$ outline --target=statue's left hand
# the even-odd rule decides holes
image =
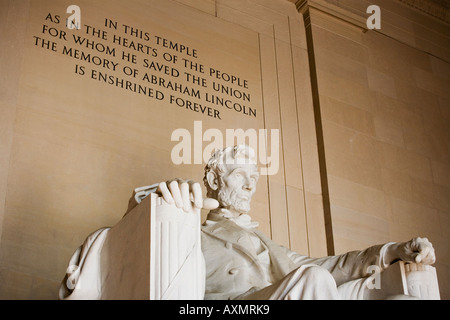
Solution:
[[[388,258],[390,262],[392,262],[399,259],[404,261],[411,262],[421,263],[426,264],[434,264],[436,260],[435,253],[432,243],[426,238],[417,237],[405,242],[397,243],[391,246],[388,254],[389,256]]]

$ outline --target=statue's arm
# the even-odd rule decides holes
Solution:
[[[388,243],[383,245],[376,245],[360,251],[358,250],[339,255],[320,258],[316,259],[315,263],[325,268],[330,271],[336,281],[337,285],[341,284],[348,281],[357,279],[371,275],[373,273],[374,267],[381,271],[387,268],[390,263],[385,259],[386,253],[389,249],[392,243]]]
[[[406,242],[392,242],[381,245],[376,245],[360,251],[353,251],[340,255],[317,258],[307,257],[288,250],[287,255],[298,265],[307,264],[314,264],[319,265],[329,270],[335,279],[338,285],[348,281],[368,276],[372,274],[375,266],[381,271],[385,270],[389,265],[399,260],[410,262],[415,262],[427,264],[433,264],[435,261],[435,253],[432,245],[427,238],[414,238]]]

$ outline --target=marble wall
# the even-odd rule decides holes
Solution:
[[[310,52],[314,57],[314,72],[316,106],[320,113],[320,122],[324,146],[321,150],[326,176],[328,197],[330,202],[328,221],[332,222],[328,232],[336,254],[389,241],[404,241],[418,235],[427,236],[436,248],[437,262],[436,266],[442,298],[446,299],[450,296],[449,279],[450,270],[449,249],[450,187],[448,180],[450,172],[450,81],[450,67],[449,24],[417,10],[399,1],[308,1],[308,9],[304,8],[310,39]],[[366,9],[371,3],[381,7],[381,30],[368,30]]]
[[[279,133],[279,139],[268,145],[280,158],[274,174],[261,176],[252,206],[252,217],[261,223],[260,229],[282,244],[302,253],[317,256],[338,253],[388,241],[405,241],[414,236],[427,236],[436,246],[442,298],[449,297],[448,217],[450,212],[449,160],[448,49],[448,25],[394,0],[377,1],[382,9],[382,30],[366,30],[366,1],[204,0],[115,0],[77,1],[81,14],[81,30],[68,30],[64,21],[72,14],[65,11],[74,2],[63,0],[0,0],[1,80],[0,99],[0,299],[55,299],[69,259],[88,234],[99,228],[116,224],[126,211],[133,188],[177,177],[202,180],[204,163],[196,151],[213,142],[202,136],[209,128],[223,133],[224,144],[235,144],[225,139],[226,129],[267,130],[269,143],[272,133]],[[190,163],[177,165],[172,151],[179,142],[170,140],[177,128],[191,133]],[[220,103],[213,95],[228,102],[228,107]]]
[[[253,205],[253,218],[261,222],[261,229],[282,244],[312,255],[321,256],[327,253],[318,157],[304,22],[293,4],[285,1],[94,1],[80,1],[76,4],[81,10],[81,29],[69,30],[64,22],[73,12],[65,13],[71,1],[2,1],[2,64],[1,187],[0,297],[7,299],[55,299],[69,258],[88,234],[101,227],[114,225],[122,218],[134,188],[177,177],[202,181],[204,161],[195,151],[209,145],[211,138],[203,135],[210,128],[223,134],[223,144],[236,144],[225,137],[226,129],[255,130],[259,142],[280,159],[272,174],[261,176]],[[177,165],[173,152],[181,138],[171,141],[172,134],[179,129],[190,134],[189,147],[184,149],[184,164]],[[227,101],[225,106],[213,99],[213,95]],[[258,153],[261,163],[268,159]],[[267,128],[267,137],[258,135]],[[272,132],[277,139],[271,144]]]

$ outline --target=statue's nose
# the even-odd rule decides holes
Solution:
[[[248,179],[244,185],[243,184],[243,189],[247,191],[251,191],[253,190],[255,186],[254,187],[254,183],[253,183],[249,180]]]

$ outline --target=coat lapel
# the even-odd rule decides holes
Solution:
[[[297,267],[298,267],[291,258],[287,255],[285,248],[279,245],[272,240],[260,231],[254,230],[257,235],[269,249],[269,254],[271,259],[272,267],[272,272],[279,278],[283,277],[289,273]]]
[[[253,246],[250,239],[245,235],[246,231],[229,219],[224,218],[213,223],[202,227],[202,231],[210,236],[211,236],[224,242],[224,246],[228,242],[232,243],[234,249],[237,249],[246,255],[253,261],[255,266],[264,274],[263,268],[257,258],[255,251],[249,250],[249,248],[253,248]],[[255,229],[255,234],[268,248],[271,261],[271,266],[272,272],[278,280],[280,279],[293,270],[298,267],[287,254],[285,248],[279,245],[273,241],[263,233]],[[242,239],[246,239],[251,243],[245,243]]]

